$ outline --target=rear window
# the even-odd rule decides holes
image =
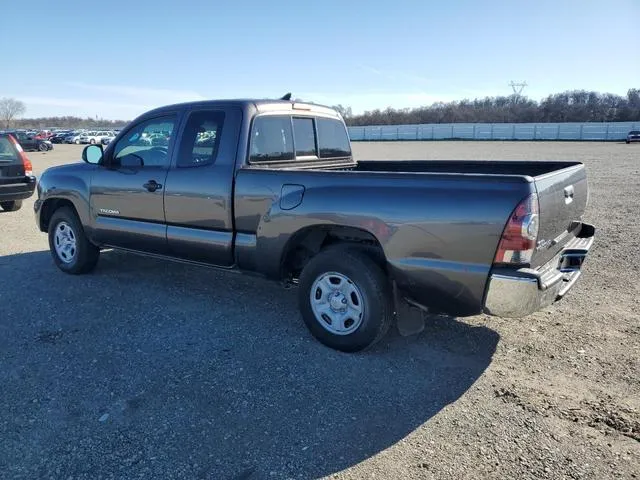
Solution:
[[[347,157],[351,156],[350,144],[347,132],[343,123],[338,120],[323,118],[317,118],[316,120],[318,135],[318,140],[321,158],[343,157]]]
[[[293,140],[291,121],[291,117],[287,116],[263,116],[255,118],[251,138],[250,162],[286,161],[294,159]]]
[[[6,136],[0,136],[0,162],[5,163],[10,162],[14,162],[18,161],[18,157],[17,152],[14,146]]]
[[[293,125],[295,145],[296,157],[315,156],[317,155],[315,134],[313,118],[293,118]]]

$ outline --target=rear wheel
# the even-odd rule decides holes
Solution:
[[[305,323],[312,334],[322,343],[337,350],[348,352],[361,351],[373,345],[386,334],[393,320],[393,304],[391,286],[382,268],[363,252],[348,246],[339,246],[326,249],[311,259],[302,272],[299,283],[299,306]]]
[[[0,208],[1,206],[4,211],[8,211],[11,212],[19,210],[22,206],[22,201],[20,200],[15,200],[17,201],[12,201],[4,202],[0,203]]]
[[[94,269],[99,258],[99,248],[92,244],[87,238],[81,223],[75,212],[67,207],[62,207],[54,212],[49,223],[48,233],[50,250],[55,263],[62,271],[72,274],[80,274],[87,273]]]
[[[92,144],[92,145],[96,143],[95,139],[91,138],[89,143]]]
[[[48,146],[44,143],[39,143],[37,149],[39,150],[37,151],[43,152],[48,151]]]

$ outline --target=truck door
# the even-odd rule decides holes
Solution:
[[[173,134],[178,124],[178,115],[169,113],[156,117],[144,119],[130,127],[112,148],[108,148],[105,154],[106,165],[97,168],[93,174],[91,184],[91,210],[95,222],[94,237],[103,244],[153,253],[165,254],[167,250],[166,227],[163,203],[164,186],[171,159],[173,147]]]
[[[187,112],[182,132],[179,136],[173,161],[167,175],[164,202],[169,255],[224,267],[234,266],[233,246],[234,242],[233,187],[236,156],[242,118],[242,111],[239,107],[194,108]]]

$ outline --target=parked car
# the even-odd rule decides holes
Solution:
[[[112,132],[102,131],[91,131],[83,134],[79,139],[81,144],[100,144],[102,139],[109,136],[113,136]]]
[[[629,144],[633,142],[640,142],[640,131],[634,130],[629,132],[626,138],[626,143]]]
[[[34,137],[35,139],[50,140],[50,139],[53,135],[53,133],[49,130],[42,130],[35,133]]]
[[[64,142],[68,144],[80,144],[80,139],[84,134],[84,132],[73,132],[65,138]]]
[[[32,169],[32,165],[18,142],[11,134],[0,134],[0,207],[5,211],[15,211],[20,209],[22,205],[22,201],[32,196],[34,192],[36,184],[36,178],[33,174]]]
[[[110,132],[106,132],[106,136],[101,137],[101,144],[104,145],[108,145],[116,136],[117,135],[113,132],[109,131]]]
[[[67,131],[62,131],[54,134],[50,139],[51,142],[55,144],[60,144],[65,142],[65,138],[71,133]]]
[[[299,307],[307,327],[319,341],[340,351],[359,351],[381,339],[393,321],[421,319],[424,311],[463,316],[485,313],[508,317],[524,317],[562,298],[575,285],[594,238],[594,226],[581,222],[589,194],[584,164],[572,161],[354,161],[344,121],[334,109],[284,100],[195,102],[159,108],[137,117],[105,150],[101,145],[86,146],[82,154],[84,162],[49,168],[40,177],[35,208],[36,225],[48,235],[53,262],[68,274],[87,273],[94,268],[104,247],[258,274],[298,288]],[[139,140],[159,131],[170,133],[168,146],[141,144]],[[196,141],[206,133],[216,141],[203,147]]]
[[[53,145],[51,141],[37,138],[33,135],[28,134],[20,131],[13,131],[12,134],[13,138],[15,138],[21,146],[23,150],[28,151],[39,151],[44,152],[54,149]]]

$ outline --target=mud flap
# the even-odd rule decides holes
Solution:
[[[428,314],[426,310],[410,303],[399,293],[395,282],[393,282],[394,303],[396,314],[396,322],[399,334],[404,337],[417,334],[423,331],[425,327],[425,321]]]

